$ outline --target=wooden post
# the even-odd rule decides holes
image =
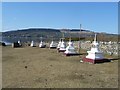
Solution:
[[[69,31],[69,41],[71,41],[72,37],[71,39],[70,29]]]
[[[81,45],[80,38],[80,34],[79,35],[79,56],[81,64],[83,61],[81,58],[80,53],[81,46],[80,43]],[[80,32],[81,32],[82,23],[81,25],[80,23]]]
[[[79,54],[80,54],[80,47],[82,47],[80,46],[80,32],[81,32],[81,26],[83,26],[80,24],[80,32],[79,32],[79,45],[78,45],[78,51],[79,51]],[[80,56],[80,55],[79,56]]]

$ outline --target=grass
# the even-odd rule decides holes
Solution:
[[[3,81],[2,87],[5,88],[117,88],[118,86],[118,60],[112,61],[114,62],[110,62],[98,64],[96,64],[80,63],[80,57],[82,58],[82,57],[86,56],[83,54],[80,55],[82,56],[71,56],[67,57],[62,54],[64,53],[58,53],[56,49],[42,48],[37,47],[33,47],[13,48],[8,46],[6,47],[2,47],[2,73],[2,83]],[[117,57],[111,56],[105,56],[111,58],[115,58]],[[84,49],[80,51],[82,52],[80,53],[85,53]],[[27,68],[24,67],[28,66],[27,67]]]

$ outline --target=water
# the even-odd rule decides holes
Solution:
[[[41,40],[41,38],[39,37],[13,37],[15,38],[11,37],[1,37],[0,35],[0,42],[4,42],[6,45],[10,45],[15,42],[18,42],[18,40],[24,43],[25,42],[31,42],[33,40],[35,42],[40,42]],[[50,38],[42,38],[43,41],[47,42],[51,42],[52,39]],[[54,39],[52,40],[58,41],[60,39],[56,40],[58,39]]]
[[[9,42],[7,39],[0,37],[0,42],[3,42],[7,45],[11,45],[12,43],[13,42]]]

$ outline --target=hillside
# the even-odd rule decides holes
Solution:
[[[53,37],[58,36],[60,36],[60,31],[56,29],[48,29],[40,28],[42,29],[35,28],[32,28],[28,29],[24,29],[12,31],[4,32],[2,34],[5,38],[6,36],[9,37],[43,37],[47,38],[53,36]]]
[[[26,29],[16,30],[12,31],[4,32],[2,34],[5,38],[5,36],[10,37],[42,37],[47,38],[52,36],[53,37],[62,37],[63,32],[66,38],[67,37],[68,37],[70,33],[73,37],[74,35],[74,33],[77,38],[79,35],[76,36],[76,34],[83,33],[83,34],[86,33],[87,35],[88,31],[90,35],[91,34],[94,32],[89,31],[85,30],[81,30],[81,33],[79,29],[54,29],[40,28],[30,28]]]
[[[39,39],[41,38],[39,37],[43,37],[45,39],[49,40],[53,39],[55,40],[59,40],[59,38],[63,37],[63,35],[64,33],[64,37],[68,38],[70,37],[74,38],[79,38],[79,35],[82,39],[83,38],[86,40],[93,40],[94,34],[97,33],[98,37],[98,40],[103,41],[109,41],[109,40],[113,41],[117,41],[117,35],[115,34],[110,34],[104,33],[95,32],[87,30],[83,30],[83,28],[80,32],[80,29],[58,29],[42,28],[29,28],[27,29],[16,30],[12,31],[2,32],[2,36],[4,37],[11,38],[29,38],[30,40],[34,38],[34,40]],[[75,39],[77,40],[79,39]]]

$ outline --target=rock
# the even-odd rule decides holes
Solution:
[[[53,66],[51,65],[50,65],[51,67]]]
[[[88,75],[91,76],[93,75]]]
[[[47,79],[44,80],[47,81]]]
[[[27,68],[27,66],[24,67]]]

